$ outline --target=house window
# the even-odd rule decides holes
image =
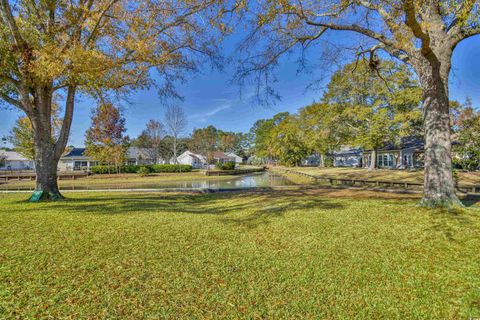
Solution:
[[[88,166],[88,162],[86,161],[75,161],[74,164],[74,168],[72,168],[76,171],[78,171],[82,169],[82,168],[86,168]]]
[[[412,155],[404,155],[403,158],[403,163],[404,167],[411,167],[412,165]]]
[[[392,167],[394,166],[393,155],[391,154],[380,154],[378,157],[378,166],[381,167]]]

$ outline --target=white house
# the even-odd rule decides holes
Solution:
[[[207,165],[207,161],[205,157],[199,154],[196,154],[187,150],[183,153],[177,157],[177,162],[180,164],[190,165],[194,168],[198,169],[199,168],[203,168]]]
[[[340,150],[333,152],[333,165],[336,167],[362,167],[362,148],[353,148],[349,146],[343,146]]]
[[[91,166],[97,165],[97,161],[92,160],[91,158],[85,155],[85,148],[72,148],[70,151],[61,157],[58,166],[58,171],[70,171],[89,170]]]
[[[224,154],[229,157],[234,158],[236,164],[241,164],[243,162],[243,158],[239,156],[232,152],[228,152]]]
[[[17,152],[14,151],[0,150],[0,170],[9,170],[13,171],[28,170],[33,170],[35,167],[34,161],[26,158]]]
[[[62,156],[59,162],[58,169],[60,171],[70,171],[89,170],[93,166],[97,165],[99,162],[85,155],[85,148],[74,148]],[[131,165],[143,165],[154,164],[155,162],[153,159],[154,155],[152,149],[129,147],[126,153],[126,164]],[[159,159],[158,164],[163,162]]]

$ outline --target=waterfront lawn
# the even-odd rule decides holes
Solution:
[[[364,168],[345,168],[335,167],[329,168],[307,167],[298,167],[294,168],[285,168],[306,173],[317,176],[330,178],[349,179],[369,180],[392,181],[418,183],[423,183],[424,175],[423,170],[412,171],[404,170],[398,170],[378,169],[370,171]],[[463,185],[480,185],[480,171],[475,172],[458,172],[459,183]]]
[[[464,319],[480,316],[480,210],[471,208],[454,212],[434,211],[419,208],[415,196],[384,194],[342,190],[311,190],[268,193],[188,194],[67,193],[68,201],[33,204],[24,202],[25,194],[0,194],[0,318],[91,319],[217,319],[221,318],[238,319],[334,318],[355,319]]]

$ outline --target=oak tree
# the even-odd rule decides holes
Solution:
[[[368,60],[361,59],[355,62],[346,65],[333,75],[322,100],[333,108],[325,115],[332,121],[336,121],[338,133],[343,134],[343,141],[372,151],[369,169],[375,169],[377,164],[377,150],[388,142],[395,144],[399,143],[402,137],[422,134],[422,117],[421,98],[422,94],[417,82],[405,66],[389,61],[379,60],[376,73],[369,72]],[[334,111],[340,112],[335,117]],[[334,123],[329,125],[335,127]]]
[[[127,93],[131,90],[156,85],[160,94],[177,95],[174,88],[175,80],[184,80],[183,73],[196,71],[200,63],[208,60],[219,67],[217,42],[226,28],[218,19],[224,12],[225,1],[217,0],[185,0],[171,1],[139,0],[120,0],[36,1],[22,0],[16,1],[0,0],[0,100],[23,111],[30,120],[34,131],[36,175],[36,190],[43,191],[44,199],[62,199],[57,183],[57,165],[67,143],[76,99],[79,94],[100,98],[106,95]],[[52,140],[52,98],[57,94],[63,94],[63,124],[57,139]]]
[[[348,47],[356,46],[356,55],[368,57],[372,72],[376,71],[378,54],[386,54],[407,64],[413,69],[418,77],[423,92],[425,137],[425,171],[423,205],[430,206],[447,207],[461,205],[456,195],[452,169],[449,105],[449,89],[448,85],[452,61],[452,56],[459,43],[468,38],[480,34],[480,8],[478,0],[345,0],[325,1],[285,0],[281,1],[262,0],[251,2],[244,18],[249,15],[251,30],[242,46],[244,58],[239,65],[237,79],[245,79],[253,75],[259,86],[268,86],[272,82],[271,73],[281,57],[297,48],[303,50],[313,46],[328,35],[339,38],[345,31],[355,35]],[[333,48],[330,44],[326,42],[324,48]],[[343,45],[338,40],[337,45]]]

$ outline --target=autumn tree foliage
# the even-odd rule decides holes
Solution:
[[[463,169],[471,171],[480,169],[480,112],[475,110],[472,106],[467,105],[459,111],[458,120],[455,126],[456,143],[454,146],[455,156],[455,162]]]
[[[232,8],[226,8],[227,2],[214,0],[182,1],[128,0],[31,1],[25,0],[13,1],[1,0],[0,8],[0,100],[23,111],[30,120],[34,131],[36,174],[36,191],[43,191],[43,199],[62,199],[57,183],[57,165],[67,143],[77,96],[82,95],[97,98],[107,95],[125,94],[134,89],[156,86],[161,95],[179,96],[175,90],[175,81],[184,79],[185,72],[195,72],[200,64],[207,62],[220,67],[217,45],[226,29],[219,19],[225,12],[231,12]],[[53,97],[62,94],[63,123],[57,139],[52,139],[52,122],[51,118]]]
[[[34,141],[33,130],[32,125],[28,117],[21,117],[16,120],[14,127],[10,133],[8,140],[14,147],[15,150],[26,158],[29,159],[34,159],[35,155]]]
[[[251,78],[257,85],[257,90],[272,94],[271,85],[275,79],[272,73],[281,57],[289,53],[303,52],[308,49],[323,48],[325,52],[334,47],[329,41],[321,42],[329,35],[340,39],[342,34],[347,32],[355,35],[348,47],[355,50],[355,56],[368,58],[371,71],[377,73],[378,55],[387,55],[406,64],[414,70],[420,82],[424,107],[425,171],[423,205],[435,207],[449,207],[461,205],[456,195],[452,169],[450,126],[449,90],[448,83],[451,67],[452,56],[456,47],[464,40],[480,33],[480,6],[477,0],[354,0],[316,1],[294,0],[276,1],[263,0],[250,2],[242,19],[248,19],[251,29],[241,47],[243,57],[239,64],[236,79],[243,83]],[[305,67],[305,55],[301,53],[300,60]],[[336,46],[342,46],[342,42],[337,42]],[[330,55],[330,60],[335,59]]]
[[[165,127],[161,121],[152,119],[146,124],[146,127],[139,136],[134,140],[134,145],[145,149],[149,157],[156,163],[160,160],[160,149],[163,140],[165,136]]]
[[[218,149],[218,130],[213,126],[209,126],[205,128],[195,129],[192,134],[187,144],[189,150],[193,152],[204,156],[210,164],[212,161],[212,153]]]
[[[34,132],[32,124],[29,118],[25,116],[22,116],[17,119],[13,128],[10,133],[8,137],[8,141],[14,146],[14,149],[28,159],[35,159],[35,147]],[[57,139],[60,132],[63,120],[60,117],[60,111],[58,105],[54,104],[52,107],[52,129],[51,136],[52,140]]]
[[[125,125],[125,118],[122,117],[120,110],[110,103],[98,105],[98,107],[92,111],[92,122],[91,127],[87,130],[85,143],[86,149],[86,155],[103,164],[115,165],[117,168],[125,163],[126,159],[126,154],[129,144],[129,140],[128,136],[123,136],[126,130]]]
[[[355,145],[367,150],[372,150],[370,169],[376,169],[377,149],[381,147],[387,142],[399,143],[402,137],[422,134],[422,119],[423,111],[421,103],[422,93],[418,83],[406,66],[389,61],[378,60],[377,73],[369,72],[368,60],[361,59],[345,66],[334,74],[321,101],[333,107],[323,115],[318,115],[329,119],[320,119],[339,131],[338,137],[344,144]],[[338,119],[337,125],[329,122]]]

